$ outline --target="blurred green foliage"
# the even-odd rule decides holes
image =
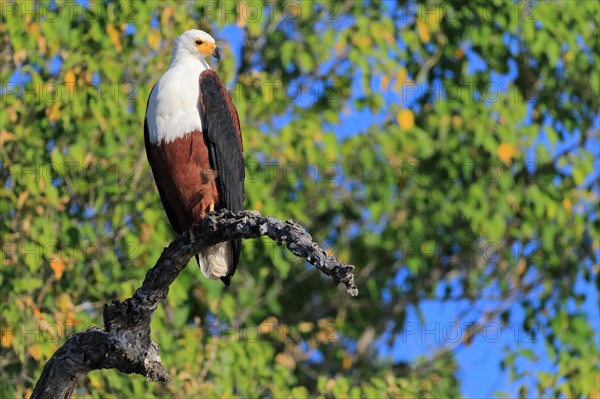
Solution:
[[[215,67],[230,85],[243,128],[247,169],[246,208],[280,218],[293,218],[306,226],[317,241],[327,243],[339,258],[356,265],[360,296],[355,300],[267,240],[244,242],[243,257],[230,290],[202,278],[196,266],[187,268],[173,285],[166,303],[157,312],[151,328],[174,384],[154,384],[110,370],[90,373],[77,393],[94,397],[228,397],[455,397],[460,394],[459,373],[451,346],[408,364],[377,356],[377,342],[401,333],[408,310],[428,298],[477,302],[485,293],[494,292],[498,305],[481,320],[536,326],[537,338],[544,341],[554,373],[519,371],[518,358],[533,358],[527,348],[508,351],[500,367],[510,370],[518,387],[523,376],[534,377],[535,385],[522,385],[521,395],[598,396],[598,348],[588,316],[579,307],[587,295],[575,289],[575,281],[598,281],[599,224],[593,210],[598,206],[597,183],[585,182],[595,166],[587,141],[599,138],[593,124],[599,108],[598,4],[594,2],[455,2],[447,3],[338,2],[91,2],[85,6],[59,0],[52,2],[2,2],[1,105],[2,217],[0,397],[28,396],[47,359],[70,334],[100,322],[103,303],[130,296],[172,236],[144,155],[142,126],[148,92],[168,65],[172,40],[187,28],[202,28],[220,39],[220,29],[233,24],[244,32],[240,58],[224,43],[225,59]],[[377,115],[357,135],[338,136],[341,115],[367,111]],[[387,99],[387,92],[408,94],[409,104]],[[491,246],[499,250],[491,259],[481,254]],[[569,139],[572,144],[560,152],[551,151]],[[16,75],[29,80],[9,83]]]

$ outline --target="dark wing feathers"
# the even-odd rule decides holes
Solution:
[[[168,201],[163,189],[164,185],[161,182],[161,177],[156,165],[152,157],[153,151],[151,147],[153,145],[150,143],[148,125],[146,117],[144,119],[144,138],[147,157],[153,173],[161,200],[169,221],[176,233],[180,235],[182,234],[182,229],[176,216],[175,212]],[[154,89],[154,86],[148,98],[147,109],[151,94]]]
[[[229,94],[217,73],[211,70],[206,70],[200,74],[200,111],[203,124],[204,139],[209,147],[211,166],[217,173],[217,178],[220,200],[220,206],[234,212],[243,210],[244,194],[244,178],[245,174],[244,167],[242,139],[238,115]],[[229,280],[234,273],[239,259],[241,248],[241,240],[233,240],[232,244],[233,250],[233,265],[227,276],[220,279],[229,286]]]

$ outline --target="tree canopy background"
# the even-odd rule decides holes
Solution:
[[[464,395],[599,397],[598,347],[599,173],[599,93],[598,2],[527,2],[316,2],[71,2],[51,1],[2,2],[0,146],[2,219],[0,397],[28,395],[48,358],[70,334],[100,322],[103,303],[130,296],[173,235],[162,208],[143,149],[143,119],[149,90],[168,66],[173,39],[188,28],[201,28],[213,34],[225,52],[220,63],[210,62],[229,86],[242,123],[247,170],[245,207],[274,217],[296,219],[343,261],[355,264],[360,296],[353,299],[279,247],[262,240],[245,242],[240,264],[230,289],[203,278],[194,263],[177,279],[151,326],[173,384],[148,384],[142,377],[109,370],[91,373],[77,392],[94,397],[206,396],[277,397],[446,397]],[[476,369],[490,357],[498,383]]]

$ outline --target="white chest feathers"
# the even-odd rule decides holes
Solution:
[[[199,74],[210,67],[205,63],[183,63],[178,65],[172,65],[159,80],[151,93],[146,114],[150,142],[154,144],[163,142],[168,143],[195,130],[202,131],[202,123],[199,108]]]

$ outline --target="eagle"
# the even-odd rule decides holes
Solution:
[[[164,209],[173,230],[180,235],[189,230],[191,239],[195,240],[191,228],[202,220],[207,213],[224,208],[234,212],[243,210],[244,192],[244,167],[242,139],[238,115],[230,96],[218,74],[210,68],[206,58],[211,55],[219,61],[222,53],[211,35],[201,30],[188,30],[175,39],[169,67],[152,89],[148,100],[144,123],[144,137],[146,153]],[[210,247],[195,257],[203,274],[210,279],[220,279],[228,286],[237,266],[241,249],[241,240],[233,240]]]

